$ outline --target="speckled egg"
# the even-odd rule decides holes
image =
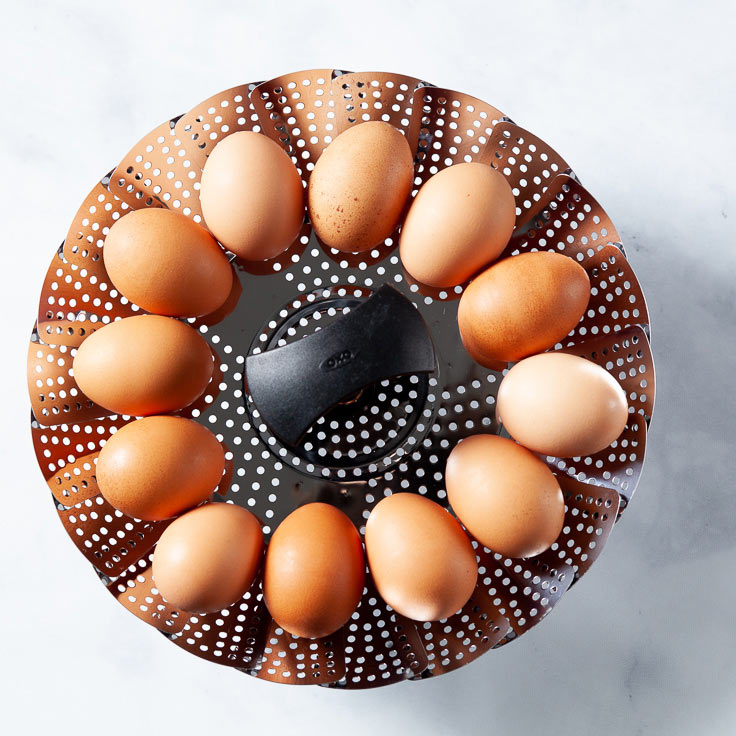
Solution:
[[[338,250],[348,252],[361,252],[377,246],[393,233],[402,215],[411,190],[414,169],[413,154],[406,139],[396,128],[385,122],[373,121],[353,125],[336,137],[322,153],[316,164],[309,180],[308,195],[309,216],[317,235],[323,243]]]

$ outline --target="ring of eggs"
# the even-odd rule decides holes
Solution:
[[[428,179],[411,201],[414,161],[404,135],[388,123],[372,122],[353,126],[333,140],[316,163],[305,193],[298,170],[280,147],[261,133],[233,132],[214,147],[204,168],[200,193],[204,226],[164,208],[131,211],[110,228],[102,255],[111,281],[121,294],[151,314],[128,317],[98,329],[81,344],[74,360],[74,376],[85,395],[110,411],[141,418],[124,426],[100,452],[96,470],[101,493],[114,507],[144,521],[174,518],[159,540],[153,555],[153,578],[164,599],[181,610],[199,613],[223,609],[242,597],[263,565],[265,602],[276,623],[296,636],[326,637],[348,622],[363,593],[366,563],[380,596],[399,613],[418,621],[437,621],[452,615],[466,603],[475,589],[478,572],[472,540],[511,558],[537,556],[556,541],[564,521],[564,500],[557,480],[535,453],[570,458],[604,449],[622,433],[629,412],[625,394],[610,374],[584,359],[550,350],[575,326],[587,309],[590,285],[586,272],[567,256],[538,251],[500,259],[514,228],[516,201],[504,177],[486,164],[464,163],[449,166]],[[419,284],[441,288],[466,284],[458,309],[458,331],[469,356],[484,366],[515,363],[501,384],[496,413],[513,439],[477,434],[459,442],[448,458],[445,481],[452,512],[419,495],[399,492],[377,503],[366,523],[365,548],[352,521],[334,507],[317,502],[302,506],[281,522],[265,546],[260,520],[244,509],[215,501],[224,470],[224,450],[212,433],[197,423],[168,414],[188,406],[204,393],[213,375],[213,356],[203,339],[179,318],[214,315],[238,294],[226,249],[245,261],[270,260],[289,248],[300,231],[306,214],[323,244],[347,253],[369,250],[399,229],[399,253],[406,273]]]

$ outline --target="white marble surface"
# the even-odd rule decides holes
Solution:
[[[1,271],[4,336],[2,451],[3,472],[0,669],[0,719],[7,734],[255,733],[267,727],[284,734],[477,733],[728,735],[736,732],[735,542],[733,373],[736,366],[736,209],[734,205],[734,6],[731,0],[697,2],[457,2],[377,0],[364,4],[231,2],[46,2],[4,3],[0,34],[2,114],[0,157],[4,267]],[[255,680],[186,655],[115,604],[68,540],[55,515],[32,456],[25,385],[25,346],[45,268],[90,184],[148,129],[222,88],[290,70],[327,66],[396,70],[469,92],[493,103],[560,150],[614,219],[649,299],[658,372],[658,397],[645,471],[638,494],[591,574],[565,598],[553,615],[520,641],[443,678],[366,692],[284,688]]]

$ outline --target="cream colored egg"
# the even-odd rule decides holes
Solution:
[[[497,416],[511,436],[534,452],[549,456],[566,457],[587,456],[603,450],[619,437],[628,420],[628,405],[626,394],[613,376],[593,362],[565,352],[550,352],[529,357],[513,366],[500,385],[497,398]]]

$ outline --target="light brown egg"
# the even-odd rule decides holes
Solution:
[[[549,456],[574,457],[591,455],[606,448],[619,437],[628,420],[628,403],[625,393],[613,376],[596,364],[580,357],[562,352],[551,352],[529,357],[514,365],[502,381],[497,395],[497,416],[511,436],[534,452]]]
[[[564,521],[564,498],[556,478],[545,464],[533,454],[511,440],[493,435],[479,434],[465,438],[453,449],[448,458],[445,479],[449,501],[455,513],[472,535],[485,546],[498,553],[516,558],[538,555],[552,545],[560,534]]]
[[[397,129],[385,122],[372,121],[354,125],[338,135],[323,152],[317,162],[309,180],[308,195],[309,216],[315,231],[322,242],[331,247],[344,252],[361,252],[377,246],[392,234],[399,222],[411,190],[414,170],[413,154],[406,139]]]
[[[470,356],[477,362],[491,368],[499,362],[515,362],[526,356],[548,349],[563,339],[578,322],[586,310],[590,293],[590,283],[586,271],[568,256],[548,252],[530,252],[501,260],[473,279],[461,297],[458,310],[458,324],[463,343]]]
[[[460,163],[442,170],[430,178],[419,190],[409,210],[401,230],[400,253],[404,269],[416,280],[431,287],[449,287],[464,283],[474,274],[497,258],[505,248],[514,229],[516,214],[513,194],[504,176],[488,165],[477,163]]]
[[[274,620],[288,633],[307,638],[318,638],[330,635],[348,621],[359,603],[364,588],[365,564],[360,536],[350,519],[341,511],[325,503],[309,503],[297,509],[284,519],[274,532],[268,546],[265,563],[263,588],[266,605]]]
[[[226,503],[208,503],[184,514],[173,521],[165,530],[156,545],[153,556],[152,570],[154,585],[169,604],[182,610],[196,614],[220,611],[238,601],[250,588],[259,566],[263,548],[263,535],[260,523],[254,515],[242,507]]]
[[[193,317],[209,314],[220,308],[230,294],[233,278],[232,269],[224,252],[206,229],[181,214],[160,208],[131,211],[112,226],[105,240],[103,251],[104,265],[113,284],[123,296],[149,312],[170,316]]]
[[[457,612],[468,600],[474,591],[478,574],[476,557],[470,540],[456,519],[440,505],[415,493],[400,492],[385,498],[374,507],[367,521],[365,533],[366,551],[372,577],[381,596],[395,610],[405,616],[420,621],[433,621],[445,618]]]
[[[304,220],[304,191],[301,178],[291,159],[279,145],[263,134],[249,131],[241,131],[230,134],[220,141],[211,152],[203,168],[200,192],[202,211],[206,225],[221,244],[244,260],[257,261],[273,258],[291,246],[301,230]]]
[[[171,416],[151,416],[131,422],[114,433],[100,451],[96,467],[96,476],[100,491],[106,500],[118,509],[129,515],[142,520],[160,520],[172,517],[206,500],[212,493],[222,478],[225,462],[224,449],[218,440],[206,427],[186,418]]]
[[[212,376],[214,364],[211,350],[199,333],[181,321],[157,315],[140,315],[126,318],[106,325],[87,337],[79,348],[73,362],[74,377],[83,393],[92,400],[114,413],[135,416],[167,413],[178,410],[190,404],[202,394]]]

